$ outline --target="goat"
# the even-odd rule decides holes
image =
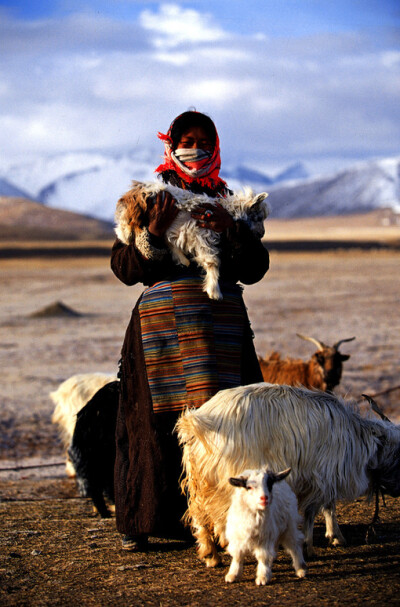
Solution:
[[[313,529],[315,516],[322,508],[326,521],[326,536],[332,544],[345,543],[335,517],[335,503],[339,500],[353,500],[366,493],[370,497],[377,488],[394,497],[400,496],[400,427],[384,420],[362,418],[355,403],[345,403],[343,399],[325,392],[290,386],[260,383],[220,391],[199,409],[186,411],[178,420],[176,428],[182,449],[184,473],[181,487],[188,493],[188,508],[185,518],[197,540],[200,558],[205,558],[208,566],[215,566],[220,561],[214,539],[225,545],[225,527],[228,504],[231,496],[226,480],[244,469],[268,465],[272,470],[291,466],[291,473],[288,481],[299,501],[299,507],[304,516],[305,545],[308,556],[313,555]]]
[[[68,449],[71,443],[76,421],[76,415],[98,390],[108,383],[116,380],[115,375],[100,373],[75,374],[60,384],[57,390],[50,393],[50,397],[55,405],[56,405],[52,416],[52,423],[57,424],[66,457],[66,475],[70,477],[75,477],[75,471],[68,455]]]
[[[77,414],[77,418],[68,453],[75,470],[78,487],[81,495],[92,499],[95,508],[102,518],[109,518],[110,512],[105,501],[104,496],[114,503],[114,466],[116,449],[115,444],[115,431],[119,397],[119,381],[109,382],[100,389],[94,395]]]
[[[290,472],[290,468],[276,474],[264,469],[245,471],[238,477],[229,479],[229,483],[235,488],[227,515],[226,530],[227,550],[232,557],[229,570],[225,577],[226,582],[238,581],[242,576],[244,556],[253,553],[257,560],[256,585],[264,585],[270,582],[272,575],[272,565],[280,543],[292,559],[293,566],[297,576],[302,579],[306,574],[306,565],[303,558],[302,547],[304,537],[299,528],[301,518],[298,513],[296,496],[284,479]]]
[[[339,347],[342,343],[352,341],[355,337],[340,340],[331,347],[316,339],[299,334],[297,334],[298,337],[311,342],[317,345],[318,349],[307,362],[300,359],[287,358],[282,360],[279,353],[274,352],[267,358],[258,357],[259,362],[263,378],[265,382],[289,385],[301,385],[307,388],[314,388],[326,391],[332,391],[339,384],[342,374],[343,362],[349,359],[351,355],[345,355],[339,352]]]
[[[171,251],[174,262],[186,266],[190,265],[190,258],[205,271],[203,290],[213,299],[222,299],[222,294],[218,285],[220,261],[218,255],[218,245],[221,235],[210,229],[199,228],[195,219],[190,215],[200,204],[221,205],[236,219],[242,219],[248,224],[251,230],[261,238],[264,234],[264,221],[268,215],[268,208],[265,200],[267,193],[255,195],[250,188],[246,188],[241,192],[229,194],[225,197],[212,198],[204,194],[196,194],[168,184],[133,182],[132,189],[120,198],[117,204],[115,216],[116,225],[115,232],[121,242],[129,244],[135,241],[137,247],[144,253],[148,252],[146,220],[147,200],[162,191],[170,191],[180,212],[166,232],[166,245]]]

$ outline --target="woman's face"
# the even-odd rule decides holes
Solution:
[[[210,138],[207,134],[205,130],[200,126],[195,126],[189,128],[183,133],[179,142],[176,149],[184,148],[189,149],[191,148],[202,149],[209,152],[213,151],[214,146]]]

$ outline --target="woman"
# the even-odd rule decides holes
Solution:
[[[186,507],[186,500],[180,493],[178,480],[181,470],[181,454],[173,428],[183,408],[200,406],[220,389],[261,381],[262,377],[254,348],[250,326],[238,282],[253,284],[263,277],[269,266],[269,255],[260,241],[243,222],[234,220],[221,205],[200,205],[192,215],[200,226],[220,233],[220,283],[223,299],[219,301],[209,299],[203,291],[201,270],[192,262],[188,268],[176,265],[164,244],[164,234],[178,213],[170,192],[160,192],[154,200],[147,200],[146,226],[140,237],[130,245],[117,240],[112,249],[111,267],[116,276],[127,285],[142,283],[147,287],[135,306],[125,335],[120,366],[121,392],[116,434],[115,495],[117,530],[123,534],[122,547],[130,551],[145,550],[149,534],[175,536],[183,531],[180,521]],[[222,198],[230,190],[219,176],[220,156],[218,135],[212,119],[198,112],[188,111],[176,118],[171,125],[167,135],[158,134],[165,144],[164,162],[156,170],[163,182],[194,192]]]

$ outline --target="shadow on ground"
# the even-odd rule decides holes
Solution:
[[[259,588],[254,584],[255,566],[250,560],[246,563],[243,582],[231,585],[224,584],[224,574],[229,564],[229,557],[223,554],[223,567],[208,570],[197,558],[194,543],[151,537],[151,550],[145,554],[130,554],[122,551],[114,519],[101,519],[94,515],[90,500],[78,498],[74,480],[60,478],[35,480],[30,479],[0,481],[1,504],[0,511],[2,546],[0,565],[0,604],[6,606],[50,605],[55,606],[114,606],[147,605],[151,606],[262,605],[347,605],[361,602],[367,605],[400,604],[400,501],[388,498],[385,508],[381,506],[380,522],[376,526],[376,534],[369,544],[365,543],[366,530],[373,516],[373,505],[361,500],[338,507],[338,518],[348,542],[348,547],[326,548],[322,521],[317,522],[315,530],[316,555],[309,563],[308,577],[302,581],[296,578],[286,555],[280,552],[274,566],[274,575],[270,586]]]

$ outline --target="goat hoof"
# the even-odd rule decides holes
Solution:
[[[227,583],[231,583],[236,582],[239,578],[237,576],[228,573],[225,577],[225,582]]]
[[[208,568],[217,567],[219,564],[220,566],[221,561],[220,557],[216,555],[210,558],[208,558],[204,561],[206,561],[206,565]]]
[[[102,518],[106,519],[111,518],[111,513],[107,510],[100,510],[102,511],[98,511],[99,516]],[[97,515],[97,512],[96,513]]]
[[[133,536],[125,535],[122,539],[121,546],[123,550],[130,552],[147,552],[148,548],[148,537],[145,535]]]
[[[307,572],[306,569],[298,569],[296,572],[297,577],[301,579],[302,578],[306,577]]]
[[[255,581],[256,585],[259,585],[257,586],[263,585],[263,586],[269,583],[270,579],[266,577],[257,577]]]
[[[339,546],[345,546],[346,544],[345,540],[335,537],[331,537],[329,538],[328,539],[329,545],[334,547]]]
[[[76,476],[76,472],[72,462],[67,461],[65,468],[66,474],[69,478],[75,478]]]

